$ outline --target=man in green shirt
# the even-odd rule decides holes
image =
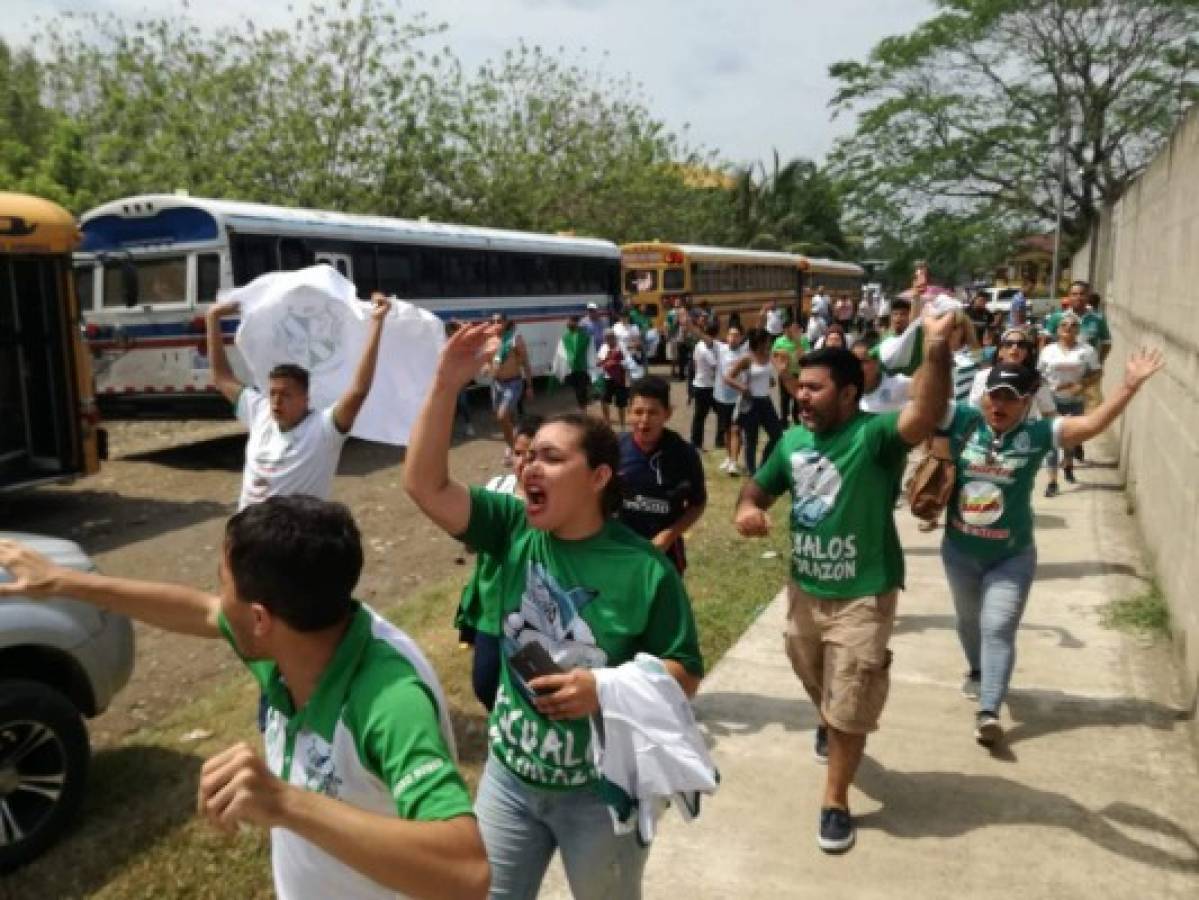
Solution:
[[[198,794],[199,812],[224,831],[252,825],[270,830],[276,895],[284,900],[350,897],[357,899],[483,897],[488,891],[489,869],[468,793],[454,763],[448,712],[434,671],[409,637],[351,598],[364,561],[358,529],[345,506],[300,495],[273,497],[240,511],[228,522],[219,570],[220,596],[177,585],[151,583],[62,569],[20,544],[0,540],[0,564],[12,579],[0,584],[0,596],[71,597],[169,631],[228,641],[256,678],[268,701],[265,759],[243,742],[215,756],[203,765]]]
[[[905,578],[902,553],[893,517],[894,496],[910,447],[927,438],[945,417],[950,387],[951,354],[947,342],[954,323],[953,315],[924,318],[924,362],[910,401],[901,411],[874,415],[859,411],[864,379],[861,363],[852,352],[837,348],[818,350],[803,357],[796,389],[800,425],[789,430],[759,472],[741,490],[734,522],[742,536],[764,536],[769,528],[765,510],[785,491],[791,492],[790,526],[792,547],[786,651],[797,674],[820,714],[821,725],[817,730],[817,758],[829,763],[817,842],[825,852],[844,852],[854,844],[855,831],[847,797],[869,732],[875,730],[888,691],[891,654],[887,646],[893,626],[897,594]]]
[[[1067,297],[1069,308],[1080,320],[1080,339],[1094,348],[1098,354],[1101,362],[1105,361],[1111,349],[1112,343],[1111,335],[1105,318],[1101,315],[1088,307],[1090,288],[1087,282],[1079,280],[1072,282]],[[1065,310],[1058,310],[1049,315],[1044,322],[1042,344],[1055,341],[1059,325]]]
[[[799,372],[799,358],[811,350],[809,341],[795,318],[791,318],[786,323],[782,334],[774,340],[772,347],[772,359],[779,374],[780,417],[786,426],[798,421],[798,410],[794,403],[794,391]]]
[[[591,400],[591,376],[590,372],[593,354],[590,335],[579,327],[579,317],[571,315],[567,320],[566,327],[561,340],[568,370],[565,377],[565,382],[573,388],[579,409],[586,409]]]

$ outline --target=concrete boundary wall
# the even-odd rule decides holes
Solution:
[[[1170,605],[1175,643],[1184,668],[1186,698],[1193,708],[1199,693],[1199,107],[1193,107],[1159,156],[1103,216],[1088,245],[1075,257],[1074,270],[1081,278],[1090,272],[1113,334],[1113,348],[1104,376],[1105,393],[1117,388],[1123,376],[1123,363],[1130,350],[1145,343],[1163,348],[1167,367],[1138,394],[1116,429],[1120,447],[1120,467],[1154,573]]]

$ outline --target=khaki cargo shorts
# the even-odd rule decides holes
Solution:
[[[894,625],[898,592],[849,600],[825,600],[811,596],[791,582],[788,586],[788,612],[784,644],[792,667],[827,724],[840,731],[852,734],[866,734],[875,730],[889,690],[891,653],[887,647]]]

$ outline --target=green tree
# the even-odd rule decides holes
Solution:
[[[1058,178],[1056,127],[1067,155],[1063,236],[1067,250],[1085,238],[1103,205],[1114,200],[1160,146],[1199,91],[1195,81],[1199,6],[1192,0],[936,0],[940,13],[907,35],[888,38],[877,45],[865,62],[838,62],[829,71],[841,84],[832,104],[837,111],[857,113],[857,132],[841,144],[832,163],[849,188],[849,199],[860,227],[875,233],[882,227],[920,219],[930,208],[970,216],[986,210],[1003,228],[1055,219]]]
[[[727,240],[734,245],[767,250],[781,250],[838,258],[846,256],[850,248],[841,226],[842,214],[840,192],[828,173],[809,160],[795,159],[782,164],[776,151],[770,171],[761,163],[736,169],[729,197],[731,210]]]

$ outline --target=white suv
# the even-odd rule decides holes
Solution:
[[[36,600],[11,598],[0,601],[0,872],[11,870],[43,852],[71,821],[82,801],[91,750],[83,718],[99,715],[128,681],[133,667],[133,631],[127,618],[67,599]],[[0,538],[21,541],[59,564],[83,571],[94,571],[95,565],[75,542],[31,534],[0,532]],[[0,581],[12,580],[0,567]]]

